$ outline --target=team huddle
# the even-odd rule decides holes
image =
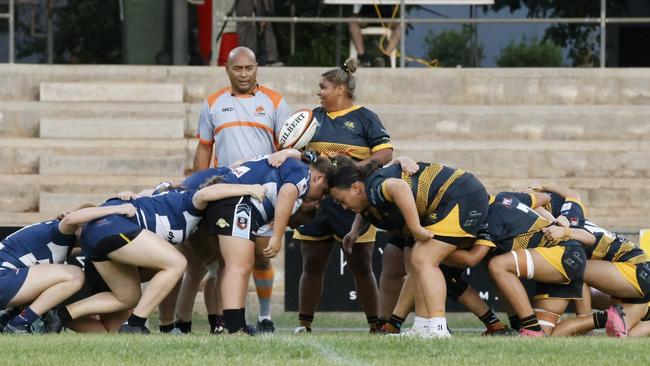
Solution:
[[[138,193],[123,191],[96,207],[84,207],[51,220],[24,227],[0,242],[0,310],[0,328],[5,333],[32,333],[33,324],[41,317],[44,332],[56,333],[65,328],[78,332],[151,333],[145,322],[157,308],[162,333],[190,333],[193,307],[199,284],[207,275],[204,292],[211,333],[241,334],[270,333],[274,331],[270,308],[273,279],[272,259],[280,253],[287,229],[294,229],[294,239],[300,244],[303,259],[296,333],[310,333],[324,284],[324,272],[333,247],[343,247],[371,333],[429,338],[451,337],[444,312],[447,297],[463,305],[486,325],[485,335],[557,336],[580,335],[601,327],[612,337],[650,336],[650,256],[635,244],[591,222],[578,192],[553,184],[490,195],[478,177],[457,167],[394,156],[390,136],[375,113],[354,103],[356,63],[350,61],[321,75],[317,91],[321,105],[312,111],[318,126],[305,149],[283,148],[276,139],[290,112],[280,94],[256,84],[255,54],[242,46],[231,51],[226,68],[231,85],[208,97],[200,114],[194,172],[182,182],[165,182]],[[463,271],[484,262],[510,318],[508,327],[462,278]],[[385,248],[379,284],[372,271],[371,259],[377,228],[391,234]],[[260,304],[257,326],[247,325],[245,309],[250,276],[254,279]],[[536,291],[531,302],[521,279],[534,281]],[[408,330],[401,327],[411,312],[415,312],[414,324]],[[576,316],[562,316],[570,303],[574,303]],[[592,292],[598,299],[600,310],[592,311]]]

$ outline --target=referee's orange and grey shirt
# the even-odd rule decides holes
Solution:
[[[247,160],[256,156],[268,154],[276,151],[278,134],[283,122],[289,117],[290,113],[288,105],[280,94],[263,86],[257,86],[249,95],[234,95],[230,87],[224,88],[210,95],[205,101],[200,114],[197,138],[201,144],[216,145],[214,167],[228,166],[243,159]]]

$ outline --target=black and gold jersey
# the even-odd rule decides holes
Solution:
[[[383,219],[398,223],[398,213],[401,218],[401,214],[393,199],[386,189],[386,183],[389,178],[403,179],[409,186],[415,199],[416,206],[422,225],[427,227],[427,222],[436,220],[431,216],[447,194],[453,194],[454,188],[473,176],[464,171],[446,166],[432,163],[423,163],[418,163],[420,168],[418,172],[412,175],[402,172],[400,165],[396,164],[380,169],[366,179],[365,184],[370,207],[377,209],[372,211],[378,215],[382,215]]]
[[[625,238],[604,229],[589,221],[583,220],[576,226],[589,231],[596,239],[596,243],[591,246],[587,246],[585,250],[588,259],[597,260],[601,260],[613,262],[625,262],[635,264],[639,263],[650,262],[650,256],[642,249],[638,247],[632,242]]]
[[[337,154],[344,154],[358,161],[369,158],[375,152],[384,149],[392,148],[389,135],[376,114],[365,107],[359,106],[355,106],[336,112],[326,112],[322,107],[318,107],[313,110],[314,117],[319,121],[320,125],[311,141],[306,148],[310,150],[314,150],[331,157]]]
[[[552,222],[542,217],[525,203],[532,204],[532,196],[526,193],[502,192],[491,198],[486,221],[477,236],[476,245],[483,245],[495,248],[498,254],[520,249],[554,246],[551,242],[544,237],[542,229],[553,224]]]

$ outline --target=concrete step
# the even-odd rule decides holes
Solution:
[[[161,83],[116,82],[87,81],[89,82],[75,82],[71,83],[61,82],[43,82],[40,86],[40,101],[79,102],[154,102],[158,103],[173,102],[183,102],[183,84]]]
[[[634,178],[650,178],[650,146],[639,141],[488,141],[466,140],[462,141],[421,142],[411,141],[393,141],[396,148],[395,156],[406,155],[416,160],[441,163],[461,168],[471,172],[482,178],[536,178],[540,179],[601,177]]]
[[[41,119],[52,118],[58,119],[63,118],[83,118],[92,119],[97,118],[114,119],[127,118],[182,119],[186,118],[187,110],[190,105],[182,103],[92,103],[58,102],[16,101],[0,101],[0,111],[4,117],[0,123],[0,137],[39,137],[39,127]]]
[[[126,160],[135,157],[157,157],[182,156],[187,165],[188,144],[188,140],[182,139],[77,139],[2,138],[0,142],[0,174],[4,173],[23,174],[37,173],[39,168],[39,159],[55,153],[59,154],[77,156],[95,156],[99,158],[116,157],[122,157]],[[165,175],[183,174],[183,170],[178,173],[171,172]],[[68,173],[84,173],[78,169]]]
[[[184,174],[187,158],[185,154],[179,155],[157,156],[103,156],[99,155],[89,156],[54,154],[45,155],[40,158],[39,169],[40,174],[78,174],[83,173],[91,175],[110,175],[143,176],[158,175],[162,177],[171,175],[176,176]]]
[[[5,211],[21,212],[39,210],[40,193],[57,194],[81,194],[100,195],[104,197],[109,197],[119,192],[127,190],[136,192],[153,187],[162,180],[183,181],[184,176],[109,176],[87,175],[51,175],[29,174],[0,174],[0,185],[4,187],[0,194],[0,207]]]
[[[127,139],[181,139],[185,137],[185,118],[179,118],[61,118],[42,118],[40,125],[40,138],[62,138],[89,139],[104,138]]]
[[[464,69],[448,68],[428,69],[411,68],[407,69],[359,69],[355,75],[358,83],[357,100],[364,104],[392,103],[397,104],[447,105],[452,104],[529,104],[552,105],[587,104],[626,104],[647,105],[650,100],[650,70],[638,68],[614,69],[582,68],[494,68]],[[0,100],[39,100],[40,83],[78,83],[79,79],[91,83],[174,83],[184,86],[186,102],[199,102],[211,93],[227,85],[228,81],[224,70],[215,67],[108,65],[35,65],[5,64],[0,66]],[[331,68],[315,67],[261,67],[258,71],[258,82],[282,93],[290,104],[318,103],[315,95],[320,75]],[[159,92],[136,96],[150,98]],[[118,96],[124,98],[125,94],[118,91]],[[107,98],[103,92],[98,97]]]
[[[492,106],[470,105],[446,105],[442,106],[378,104],[365,106],[376,113],[394,140],[438,141],[453,139],[499,140],[506,139],[544,140],[551,139],[590,140],[640,140],[650,138],[650,106],[598,105],[543,106],[533,105],[498,105]],[[189,104],[186,131],[187,136],[196,136],[201,104]],[[313,109],[315,104],[290,105],[291,110]]]
[[[41,192],[39,196],[39,211],[44,212],[63,212],[77,209],[83,205],[89,204],[98,206],[112,196],[110,195],[95,193],[57,193]]]

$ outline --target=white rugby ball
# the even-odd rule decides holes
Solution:
[[[284,122],[279,132],[279,136],[278,140],[280,149],[286,149],[291,148],[300,149],[306,146],[315,134],[319,123],[313,115],[312,111],[307,109],[302,109],[297,111],[287,118]]]

